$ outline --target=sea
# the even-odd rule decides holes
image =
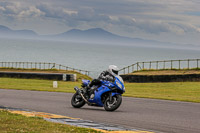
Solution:
[[[94,78],[98,76],[102,71],[107,70],[109,65],[116,65],[120,68],[122,68],[137,62],[152,61],[162,60],[191,59],[200,59],[200,50],[195,50],[172,48],[143,47],[137,46],[118,45],[102,44],[99,42],[94,44],[90,43],[79,43],[59,41],[24,39],[4,39],[0,38],[0,62],[44,62],[61,64],[67,66],[75,68],[80,69],[91,71],[90,76]]]

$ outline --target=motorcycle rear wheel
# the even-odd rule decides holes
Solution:
[[[105,100],[104,105],[104,109],[107,111],[115,111],[118,107],[119,109],[119,107],[121,104],[122,100],[122,96],[120,95],[116,95],[112,97],[111,102],[109,97]]]
[[[85,105],[85,102],[81,96],[76,92],[73,96],[71,100],[71,105],[75,108],[80,108]]]

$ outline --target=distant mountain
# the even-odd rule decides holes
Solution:
[[[12,30],[9,28],[5,26],[1,25],[0,26],[0,36],[3,37],[12,37],[16,38],[21,37],[34,37],[38,36],[34,31],[30,30]]]
[[[94,28],[92,29],[85,30],[73,29],[71,30],[60,34],[57,36],[79,36],[77,37],[81,36],[86,37],[92,37],[90,36],[94,37],[98,37],[98,38],[102,37],[113,36],[111,37],[118,36],[111,33],[100,28]]]
[[[13,30],[5,26],[1,25],[0,26],[0,37],[17,38],[28,39],[26,38],[45,40],[55,40],[73,42],[85,43],[100,44],[125,45],[135,46],[144,47],[165,47],[169,48],[169,47],[173,48],[177,47],[178,48],[182,47],[184,45],[170,43],[168,42],[162,42],[151,40],[147,40],[139,38],[131,38],[117,35],[100,28],[94,28],[86,30],[73,29],[60,34],[48,35],[39,35],[34,32],[35,31],[29,30]],[[183,47],[188,47],[188,49],[191,46],[195,47],[192,45],[186,45]]]
[[[0,26],[0,31],[11,31],[8,27],[1,25]]]
[[[53,36],[54,38],[66,40],[71,41],[77,41],[82,42],[80,41],[86,42],[90,42],[103,41],[101,42],[109,41],[113,41],[119,38],[120,38],[120,36],[113,34],[100,28],[95,28],[86,30],[73,29],[68,31],[60,34],[54,35]]]
[[[55,35],[47,36],[46,37],[48,38],[61,40],[65,40],[74,42],[81,42],[94,43],[98,43],[115,44],[124,44],[139,46],[155,46],[160,45],[164,46],[165,44],[165,43],[157,41],[151,40],[146,40],[139,38],[131,38],[117,35],[109,32],[103,29],[99,28],[93,28],[91,29],[85,30],[73,29],[63,33]],[[169,43],[166,44],[170,45]]]

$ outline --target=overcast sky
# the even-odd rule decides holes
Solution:
[[[12,29],[29,29],[33,30],[39,34],[52,34],[64,32],[74,28],[79,29],[100,28],[119,35],[135,38],[139,38],[171,42],[183,44],[193,44],[200,45],[200,0],[0,0],[0,25],[5,25]]]

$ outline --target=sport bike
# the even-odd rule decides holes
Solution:
[[[82,80],[82,88],[74,87],[76,88],[74,88],[76,92],[73,96],[71,100],[71,102],[72,106],[76,108],[80,108],[86,104],[90,105],[88,106],[92,106],[105,107],[103,108],[107,111],[113,111],[117,109],[121,104],[122,100],[122,95],[125,91],[124,83],[122,78],[119,76],[115,76],[115,81],[113,82],[102,80],[100,85],[92,86],[91,89],[87,89],[87,87],[90,82],[90,80]],[[91,93],[90,92],[93,88],[94,90],[94,97],[92,98],[90,98]]]

